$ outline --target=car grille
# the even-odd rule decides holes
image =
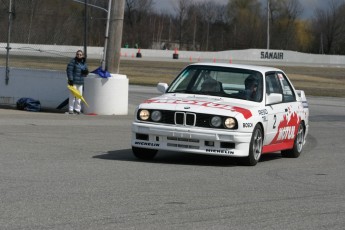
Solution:
[[[195,126],[196,120],[196,114],[192,113],[176,112],[175,115],[175,124],[180,125],[191,126]]]
[[[172,124],[184,126],[189,126],[206,127],[210,127],[210,120],[212,116],[213,115],[194,113],[184,112],[176,111],[178,112],[172,111],[161,111],[162,113],[162,119],[159,123]]]
[[[193,113],[180,111],[160,110],[162,113],[162,119],[158,122],[157,123],[169,124],[173,125],[190,126],[196,126],[200,127],[211,128],[210,123],[210,121],[213,116],[214,115],[198,113]],[[152,122],[151,120],[148,121]]]

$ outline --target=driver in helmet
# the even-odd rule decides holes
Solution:
[[[245,99],[253,101],[258,101],[258,97],[260,96],[258,93],[258,87],[259,83],[257,78],[253,75],[249,75],[245,80]]]

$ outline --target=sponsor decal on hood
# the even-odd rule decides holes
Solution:
[[[207,108],[211,108],[222,109],[240,113],[244,116],[245,119],[249,119],[252,115],[251,111],[247,109],[235,106],[234,106],[212,102],[196,100],[190,100],[170,99],[161,99],[158,98],[154,99],[150,99],[145,101],[144,103],[148,103],[167,104],[178,104],[191,105],[202,106]]]

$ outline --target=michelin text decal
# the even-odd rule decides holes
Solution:
[[[135,144],[135,145],[148,146],[154,147],[158,147],[161,145],[157,143],[143,142],[136,141]]]
[[[217,153],[222,154],[233,155],[234,153],[234,151],[223,150],[213,149],[206,149],[206,152],[209,153]]]

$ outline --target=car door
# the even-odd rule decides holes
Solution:
[[[286,111],[286,105],[282,102],[274,104],[266,105],[266,112],[265,110],[267,122],[266,123],[266,135],[265,139],[264,144],[265,145],[271,144],[278,131],[279,122],[282,120],[284,115]],[[270,95],[271,93],[275,93],[282,94],[282,88],[280,83],[278,79],[278,74],[275,72],[271,72],[267,73],[265,78],[266,84],[266,95]]]
[[[297,98],[294,90],[286,75],[284,73],[278,72],[277,74],[280,84],[282,88],[283,102],[285,114],[279,124],[279,128],[278,132],[277,141],[283,143],[283,147],[286,149],[292,148],[295,138],[297,134],[299,125],[301,121],[299,112],[301,103],[297,101]]]
[[[295,111],[297,110],[298,104],[296,100],[296,96],[292,87],[286,76],[281,72],[271,72],[266,75],[266,94],[275,93],[282,94],[282,102],[276,103],[277,104],[266,105],[267,115],[267,128],[266,126],[267,133],[264,145],[266,145],[264,148],[264,152],[272,152],[288,148],[292,148],[295,135],[296,135],[298,127],[299,119]]]

